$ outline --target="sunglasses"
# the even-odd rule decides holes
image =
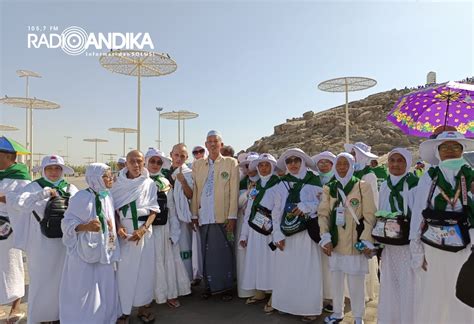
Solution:
[[[439,146],[439,151],[443,151],[444,152],[449,150],[452,151],[458,152],[463,150],[463,146],[459,144],[447,145],[443,144]]]
[[[196,150],[192,152],[193,155],[202,154],[204,154],[205,150],[203,149],[199,149],[201,150]]]
[[[298,164],[296,163],[301,163],[301,158],[297,157],[290,157],[292,158],[287,158],[285,161],[286,164],[288,165],[293,163]]]
[[[148,163],[151,164],[162,165],[163,163],[163,161],[161,160],[150,159]]]

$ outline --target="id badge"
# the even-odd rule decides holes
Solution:
[[[265,224],[265,221],[266,217],[261,214],[257,212],[255,215],[254,220],[253,218],[252,223],[256,225],[261,228],[263,228]]]
[[[110,232],[108,233],[107,246],[107,250],[111,251],[116,249],[116,239],[115,235]]]
[[[439,229],[439,228],[432,226],[428,226],[427,230],[421,235],[426,239],[439,245],[443,244],[442,243],[442,237],[443,235],[442,230]]]
[[[381,220],[377,220],[377,221],[372,231],[372,235],[379,237],[384,237],[385,235],[385,223]]]
[[[397,220],[390,219],[386,221],[385,230],[386,237],[391,238],[401,238],[401,230],[400,225],[399,225]]]
[[[464,244],[460,230],[458,225],[453,225],[455,226],[445,226],[443,227],[444,233],[444,244],[450,246],[464,246]]]
[[[341,206],[340,206],[336,208],[336,225],[339,226],[344,226],[345,224],[345,207]]]

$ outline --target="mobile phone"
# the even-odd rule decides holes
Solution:
[[[474,167],[474,151],[468,151],[470,152],[465,152],[463,153],[463,157],[468,163],[471,167]]]

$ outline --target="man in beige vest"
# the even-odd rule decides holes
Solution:
[[[206,299],[212,294],[222,293],[222,300],[227,301],[232,299],[231,291],[235,280],[234,232],[238,209],[239,183],[239,171],[236,158],[224,157],[219,153],[223,145],[221,133],[214,131],[209,131],[205,145],[209,152],[209,157],[198,160],[194,163],[192,172],[193,178],[193,196],[191,206],[194,228],[200,230],[203,259],[203,274],[206,286],[206,292],[201,296]]]

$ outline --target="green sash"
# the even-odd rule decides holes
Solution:
[[[102,232],[105,233],[106,229],[105,221],[105,217],[103,211],[102,204],[100,200],[100,195],[90,188],[86,189],[91,193],[95,195],[95,204],[96,214],[101,224]]]
[[[374,173],[373,169],[369,166],[365,166],[362,170],[356,171],[354,171],[353,176],[359,179],[362,179],[363,176],[370,173]]]
[[[26,165],[19,163],[14,163],[6,169],[0,171],[0,181],[4,179],[10,179],[27,180],[31,180],[28,170],[26,166]]]
[[[335,180],[328,184],[330,196],[333,198],[336,198],[336,202],[334,204],[330,213],[330,222],[329,231],[331,235],[331,240],[334,248],[338,244],[338,230],[336,224],[336,209],[342,201],[342,196],[338,193],[338,189],[341,189],[347,197],[352,190],[355,185],[359,182],[358,178],[353,175],[344,188],[339,181]]]
[[[395,205],[396,200],[399,210],[403,212],[403,204],[404,206],[403,196],[401,195],[405,181],[408,185],[408,188],[411,189],[417,185],[419,180],[416,176],[411,173],[407,173],[405,176],[400,179],[398,183],[394,186],[391,181],[390,177],[387,178],[387,185],[390,190],[389,200],[391,212],[398,212],[398,211]],[[411,211],[409,208],[406,216],[404,217],[411,218]]]
[[[257,212],[257,208],[263,198],[266,191],[267,190],[276,185],[280,182],[280,180],[278,176],[274,175],[272,175],[264,187],[261,186],[261,180],[259,179],[256,184],[256,189],[258,192],[253,202],[251,209],[251,213],[249,217],[250,220],[252,220]]]
[[[466,182],[466,188],[468,193],[471,187],[470,187],[473,180],[473,171],[468,165],[463,165],[458,173],[455,178],[457,182],[454,189],[449,182],[445,178],[442,172],[438,166],[432,167],[428,170],[429,175],[432,180],[437,177],[436,185],[444,191],[446,195],[450,198],[454,198],[456,190],[461,187],[461,176],[464,175]],[[448,203],[442,196],[443,195],[439,194],[435,197],[435,202],[434,209],[436,210],[445,211]],[[467,195],[468,208],[468,218],[472,228],[474,225],[474,207],[473,202],[469,195]],[[463,199],[460,196],[459,199]]]
[[[138,219],[137,212],[136,201],[132,201],[132,202],[119,208],[120,212],[121,210],[124,217],[125,217],[129,207],[131,208],[132,217],[132,221],[134,230],[137,230],[138,228]]]
[[[68,198],[70,197],[70,193],[66,192],[66,190],[69,184],[65,179],[63,179],[56,185],[48,181],[43,177],[39,178],[40,179],[35,180],[41,187],[42,188],[49,187],[56,190],[60,195],[60,196],[64,198]]]

